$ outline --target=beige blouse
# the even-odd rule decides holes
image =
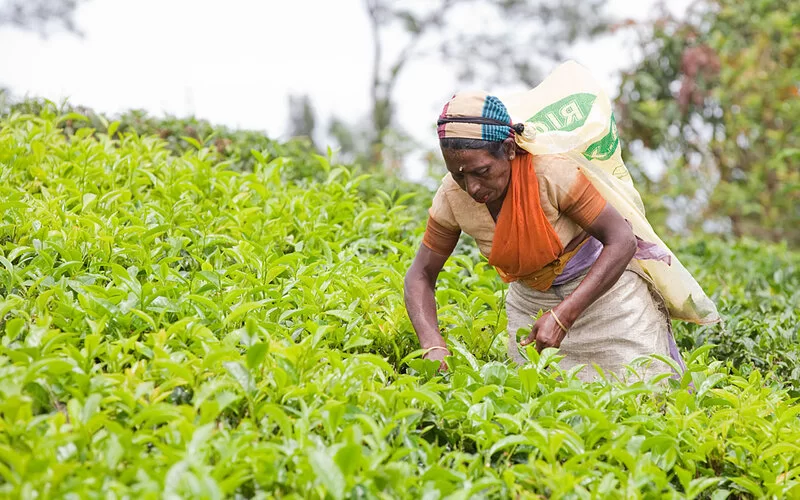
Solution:
[[[586,236],[585,229],[593,222],[605,206],[605,200],[584,175],[576,162],[562,155],[542,155],[533,157],[533,164],[539,185],[541,206],[547,219],[553,227],[565,250],[574,239],[579,244]],[[456,246],[461,230],[475,239],[481,253],[488,258],[491,252],[495,228],[495,222],[485,204],[478,203],[459,186],[448,172],[436,193],[429,211],[429,219],[423,243],[434,252],[448,256]]]

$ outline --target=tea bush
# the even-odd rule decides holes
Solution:
[[[675,250],[690,264],[696,277],[704,286],[724,313],[725,324],[701,327],[676,323],[678,339],[684,349],[692,349],[708,343],[716,345],[713,353],[715,357],[732,361],[737,366],[752,367],[775,372],[791,390],[794,396],[800,395],[800,350],[798,346],[800,327],[797,309],[800,302],[800,253],[791,250],[785,245],[768,245],[752,240],[727,241],[713,240],[698,241],[676,246]]]
[[[797,337],[797,255],[784,248],[745,242],[679,242],[676,249],[730,318],[726,327],[678,327],[689,370],[679,378],[583,384],[557,367],[557,352],[527,350],[532,362],[517,370],[503,356],[503,286],[490,267],[467,245],[447,265],[437,290],[442,325],[454,352],[448,373],[436,374],[435,363],[423,360],[402,303],[402,278],[419,243],[428,193],[422,197],[312,155],[304,157],[320,180],[295,181],[283,169],[298,159],[274,158],[254,149],[252,169],[235,169],[207,144],[176,153],[160,136],[82,128],[64,134],[64,117],[44,108],[38,115],[14,112],[0,119],[0,298],[0,493],[9,498],[539,498],[715,498],[788,497],[800,495],[800,410],[792,396]]]

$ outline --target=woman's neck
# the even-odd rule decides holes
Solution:
[[[498,218],[500,211],[502,207],[504,197],[500,199],[486,204],[488,210],[494,221],[496,222]]]

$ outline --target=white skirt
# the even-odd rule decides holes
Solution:
[[[593,364],[597,365],[609,375],[614,374],[621,379],[631,381],[633,373],[625,367],[638,357],[659,354],[669,358],[672,339],[671,325],[665,303],[641,271],[631,264],[611,289],[590,305],[571,327],[560,347],[560,354],[564,356],[560,364],[563,369],[568,370],[578,365],[587,365],[577,374],[581,380],[590,381],[600,377]],[[545,292],[535,290],[520,282],[511,282],[506,301],[509,339],[508,348],[510,358],[520,364],[526,363],[519,351],[516,332],[522,327],[529,332],[535,316],[540,310],[546,312],[554,308],[582,282],[585,274],[562,285],[555,285]],[[637,375],[646,379],[660,373],[672,372],[671,368],[661,361],[653,360],[648,366],[638,369]]]

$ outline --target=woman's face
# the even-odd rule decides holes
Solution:
[[[442,153],[448,170],[457,184],[473,198],[477,203],[490,203],[502,200],[506,193],[510,181],[511,163],[515,154],[514,148],[505,147],[505,155],[498,158],[486,150],[480,149],[443,149]]]

